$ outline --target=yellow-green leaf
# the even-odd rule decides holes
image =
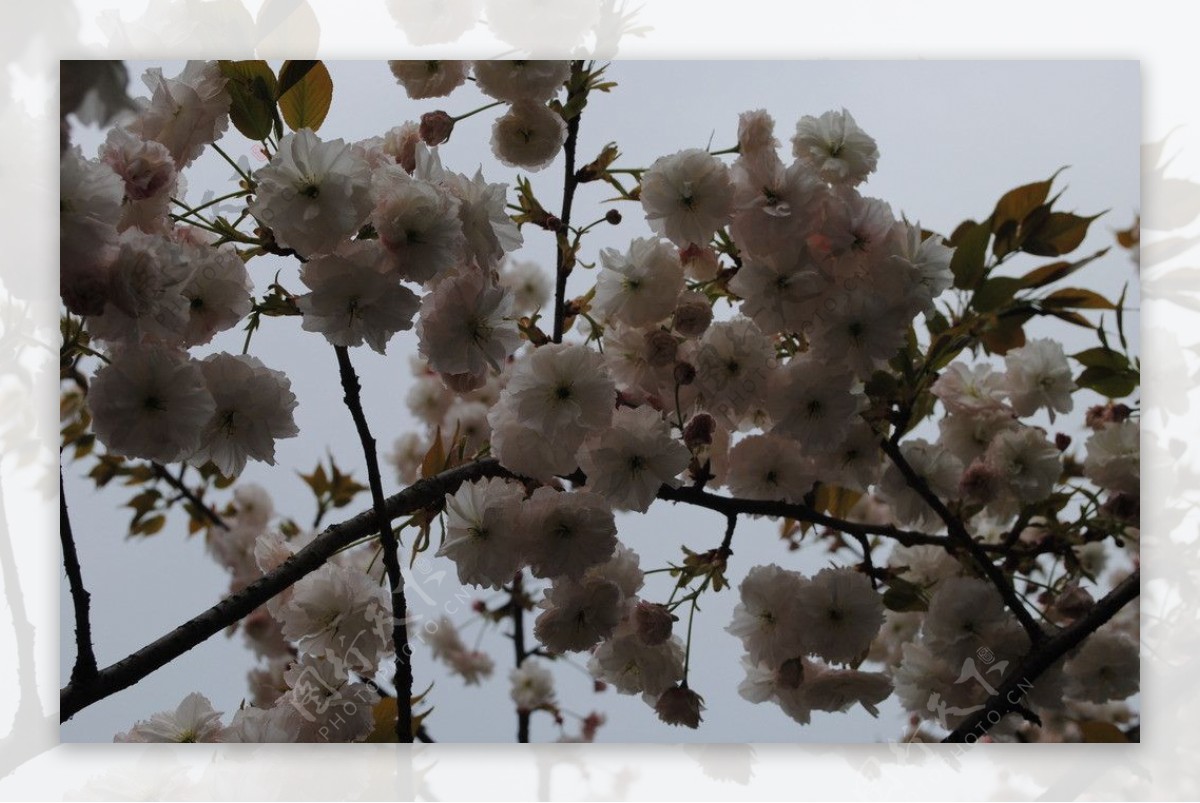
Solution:
[[[1031,230],[1021,245],[1022,251],[1039,256],[1059,256],[1070,252],[1080,245],[1085,237],[1091,222],[1098,218],[1099,214],[1089,217],[1082,217],[1071,213],[1050,212],[1041,223]]]
[[[314,60],[289,60],[282,63],[279,72],[278,85],[276,97],[281,97],[298,82],[305,78],[309,71],[315,67],[319,62]]]
[[[1098,293],[1090,290],[1079,288],[1064,288],[1048,295],[1042,302],[1043,306],[1058,308],[1105,309],[1111,310],[1117,308],[1113,303]]]
[[[372,711],[374,726],[370,734],[363,740],[367,743],[397,743],[396,724],[398,713],[396,699],[392,697],[384,697],[375,704]]]
[[[306,127],[316,132],[326,117],[332,101],[333,83],[330,75],[323,62],[316,62],[309,70],[284,93],[279,98],[279,108],[288,127],[295,132]]]
[[[432,477],[444,470],[447,460],[445,446],[443,442],[440,426],[436,430],[432,443],[422,460],[420,474],[422,478]]]
[[[1019,224],[1029,215],[1045,202],[1054,179],[1064,168],[1059,169],[1049,179],[1017,187],[1004,194],[998,202],[992,215],[992,232],[998,232],[1007,224]]]
[[[1091,262],[1105,255],[1111,249],[1107,247],[1083,259],[1074,262],[1062,261],[1051,263],[1032,270],[1021,278],[1022,287],[1029,288],[1036,288],[1045,286],[1066,277]]]
[[[1101,721],[1086,721],[1078,723],[1084,743],[1129,743],[1129,738],[1113,723]]]

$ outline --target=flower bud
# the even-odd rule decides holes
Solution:
[[[672,334],[662,329],[656,329],[645,333],[644,337],[646,348],[646,355],[647,363],[653,367],[661,367],[674,363],[678,348],[678,342]]]
[[[673,374],[676,384],[683,386],[689,385],[696,379],[696,368],[688,362],[680,361],[676,363]]]
[[[1054,441],[1056,447],[1061,451],[1065,451],[1070,446],[1072,439],[1070,436],[1064,433],[1056,433]]]
[[[694,729],[702,722],[701,711],[705,708],[702,697],[692,690],[685,687],[674,687],[662,693],[655,705],[655,710],[661,721],[671,725],[681,725]]]
[[[707,330],[713,319],[712,307],[707,298],[699,293],[692,292],[683,295],[673,314],[673,324],[676,331],[685,337],[697,337],[701,335]]]
[[[637,604],[634,614],[637,635],[642,642],[648,646],[655,646],[666,642],[671,636],[673,622],[677,619],[663,605],[642,600]]]
[[[716,427],[716,422],[712,415],[702,412],[692,417],[685,427],[683,435],[685,443],[690,449],[694,450],[699,447],[711,445]]]
[[[425,113],[421,118],[419,132],[422,141],[429,146],[435,146],[448,141],[454,129],[455,121],[449,114],[441,110]]]
[[[715,278],[720,270],[717,254],[709,248],[690,244],[679,252],[680,259],[685,272],[688,276],[699,281],[705,281]]]
[[[960,496],[968,501],[982,504],[986,504],[994,500],[998,492],[1001,479],[1000,475],[992,465],[981,459],[975,459],[962,475],[959,487]]]
[[[622,215],[616,208],[607,210],[605,216],[605,220],[612,225],[618,225],[622,220]]]

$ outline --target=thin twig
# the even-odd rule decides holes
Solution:
[[[579,182],[575,169],[575,155],[578,132],[582,112],[579,111],[567,121],[567,134],[564,144],[564,182],[562,208],[559,218],[560,226],[556,234],[556,282],[554,316],[553,342],[561,343],[564,331],[566,283],[571,269],[567,261],[567,245],[574,195]],[[573,61],[571,65],[571,77],[568,82],[573,85],[584,68],[584,61]],[[577,96],[572,93],[568,93],[567,106]],[[586,80],[580,92],[586,96],[588,89]]]
[[[398,740],[403,743],[411,743],[413,738],[411,701],[413,681],[410,651],[407,636],[407,609],[398,555],[398,543],[386,511],[375,440],[371,434],[361,402],[360,383],[345,346],[335,347],[344,397],[344,401],[354,420],[366,462],[376,527],[381,539],[384,565],[391,591],[393,619],[393,643],[395,651],[395,684],[397,704],[396,732]]]
[[[84,585],[69,518],[61,467],[60,465],[60,537],[63,553],[63,559],[73,604],[75,620],[75,638],[77,650],[77,656],[70,678],[70,683],[85,682],[96,675],[98,670],[92,642],[90,619],[90,595]]]
[[[64,722],[85,708],[137,683],[155,671],[246,616],[271,599],[320,567],[341,548],[377,530],[376,512],[372,508],[344,522],[331,526],[273,571],[118,662],[101,670],[86,682],[70,683],[60,690],[60,722]],[[481,478],[508,474],[493,458],[470,463],[422,480],[385,500],[385,514],[389,521],[442,502],[447,493],[453,493],[462,483]]]
[[[1034,645],[1044,640],[1045,634],[1020,599],[1004,571],[993,563],[985,549],[968,533],[960,519],[954,515],[908,462],[895,443],[884,439],[880,446],[904,477],[909,486],[919,494],[945,524],[951,540],[969,552],[987,576],[1014,614]]]
[[[156,476],[165,481],[182,495],[187,501],[191,502],[196,511],[207,519],[213,524],[225,530],[230,530],[229,526],[218,513],[209,507],[190,489],[182,481],[182,471],[180,478],[174,476],[161,464],[157,462],[150,462]]]
[[[942,741],[956,743],[973,743],[985,734],[1007,714],[1014,712],[1023,713],[1023,700],[1038,678],[1063,656],[1106,623],[1140,593],[1140,570],[1133,573],[1093,606],[1088,613],[1054,636],[1033,647],[1027,656],[982,708],[971,714]]]

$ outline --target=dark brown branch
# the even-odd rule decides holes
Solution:
[[[86,681],[97,674],[97,664],[93,647],[90,620],[90,595],[84,585],[69,518],[61,467],[60,465],[60,540],[62,545],[64,566],[68,580],[74,610],[77,656],[70,678],[70,683]]]
[[[1004,571],[993,563],[985,549],[968,533],[960,519],[954,515],[904,457],[898,445],[885,439],[880,446],[904,477],[909,486],[919,494],[945,524],[951,541],[967,551],[979,565],[989,580],[995,587],[1014,614],[1034,645],[1042,641],[1045,635],[1021,600]]]
[[[823,514],[806,505],[770,500],[751,500],[717,495],[698,488],[688,486],[677,488],[663,486],[658,493],[658,498],[668,501],[688,504],[712,510],[728,516],[742,514],[789,518],[819,525],[846,533],[855,537],[873,535],[890,538],[905,546],[922,545],[931,545],[952,549],[954,545],[947,537],[905,530],[886,525],[873,525],[849,521]]]
[[[185,499],[191,503],[198,513],[202,515],[214,525],[229,531],[229,527],[222,517],[204,503],[196,494],[183,483],[181,478],[174,477],[162,464],[155,462],[150,462],[156,476],[165,481],[181,494]]]
[[[378,530],[376,512],[372,509],[329,528],[276,569],[237,593],[230,596],[146,646],[101,671],[85,682],[69,684],[60,691],[60,722],[64,722],[88,706],[133,685],[179,656],[248,615],[263,604],[323,565],[337,551]],[[454,492],[462,483],[485,477],[507,475],[494,458],[470,463],[420,481],[385,500],[385,514],[389,521],[443,501],[446,494]]]
[[[579,182],[575,168],[575,153],[581,114],[581,109],[567,121],[567,134],[564,144],[564,177],[563,198],[556,239],[556,279],[553,342],[561,343],[564,331],[566,286],[571,267],[567,260],[569,229],[574,196]],[[586,79],[581,87],[576,90],[575,86],[584,68],[584,61],[573,61],[571,65],[571,77],[567,80],[573,91],[568,92],[567,107],[581,93],[586,96],[590,79]]]
[[[982,708],[969,716],[942,741],[953,743],[973,743],[983,736],[1006,714],[1028,710],[1022,702],[1039,677],[1065,655],[1111,619],[1140,593],[1140,570],[1134,572],[1103,598],[1084,616],[1052,637],[1033,647],[1027,656]]]
[[[395,668],[394,685],[396,690],[397,710],[396,733],[400,743],[411,743],[413,738],[411,700],[413,681],[410,651],[407,636],[407,608],[398,555],[398,542],[386,512],[375,440],[370,431],[361,402],[359,379],[352,364],[346,346],[335,347],[345,404],[352,415],[366,461],[376,527],[381,539],[383,561],[391,592],[393,619],[392,639],[395,652]]]
[[[516,668],[519,669],[529,654],[525,648],[524,610],[523,589],[523,571],[518,571],[514,578],[510,600],[511,616],[514,629],[513,638]],[[518,727],[517,742],[522,743],[529,743],[530,712],[517,707]]]

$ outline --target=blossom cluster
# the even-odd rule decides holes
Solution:
[[[1074,411],[1077,382],[1061,343],[1036,337],[1006,350],[1002,363],[962,359],[914,365],[917,322],[945,321],[938,304],[954,284],[954,247],[863,191],[880,158],[876,143],[844,108],[799,119],[786,154],[766,111],[744,112],[732,150],[684,149],[631,172],[648,234],[594,254],[593,287],[568,300],[536,262],[522,260],[523,234],[510,213],[509,187],[445,167],[438,149],[462,119],[437,110],[366,141],[323,139],[307,126],[272,140],[266,164],[241,176],[242,217],[216,225],[186,203],[183,170],[226,130],[232,101],[222,71],[213,63],[191,62],[176,79],[152,70],[136,117],[113,131],[96,159],[71,149],[62,156],[62,298],[103,352],[86,400],[97,439],[112,453],[166,463],[185,461],[235,477],[250,460],[274,463],[276,441],[297,435],[290,381],[249,354],[190,354],[253,315],[286,313],[339,350],[366,345],[383,356],[398,331],[417,334],[407,406],[423,429],[398,436],[389,457],[400,485],[469,458],[494,456],[504,474],[462,484],[419,516],[443,525],[435,556],[450,561],[461,585],[510,594],[507,610],[530,603],[536,644],[509,675],[512,700],[520,713],[560,712],[549,661],[577,653],[598,685],[643,698],[663,722],[696,728],[704,700],[689,684],[690,637],[677,632],[678,609],[723,586],[730,547],[662,569],[678,580],[669,597],[650,587],[634,543],[618,535],[618,514],[643,513],[682,485],[732,503],[770,502],[888,536],[910,527],[932,543],[960,522],[968,537],[990,546],[1028,545],[1034,562],[1055,535],[1056,494],[1068,478],[1084,478],[1098,489],[1092,510],[1136,542],[1139,474],[1138,417],[1122,404],[1093,408],[1082,462],[1040,422]],[[774,564],[747,568],[728,633],[742,642],[745,700],[775,704],[796,723],[859,705],[874,716],[892,693],[913,716],[952,730],[987,699],[1031,650],[1030,637],[999,590],[959,553],[931,545],[894,548],[885,567],[873,566],[865,538],[862,563],[805,574]],[[126,741],[361,740],[371,733],[381,667],[394,652],[391,601],[372,545],[345,550],[244,619],[241,631],[266,665],[251,675],[251,699],[227,727],[199,694],[117,737]],[[491,146],[502,164],[536,172],[554,160],[567,142],[573,92],[586,92],[588,78],[569,62],[392,61],[390,71],[412,100],[448,97],[468,80],[504,110],[491,129]],[[1129,618],[1108,625],[1039,679],[1028,701],[1048,717],[1120,702],[1136,692],[1136,629]],[[278,567],[316,536],[279,521],[264,491],[242,483],[221,527],[208,527],[207,544],[237,592]],[[1041,614],[1068,623],[1090,609],[1105,547],[1096,539],[1057,552],[1075,574],[1045,594]],[[442,616],[426,634],[434,659],[472,686],[492,677],[497,661]],[[926,395],[931,425],[911,435],[878,388],[904,382]],[[257,304],[245,261],[266,254],[295,258],[300,267],[276,280]],[[537,322],[553,302],[567,336],[549,338]],[[562,243],[572,233],[540,220]]]

